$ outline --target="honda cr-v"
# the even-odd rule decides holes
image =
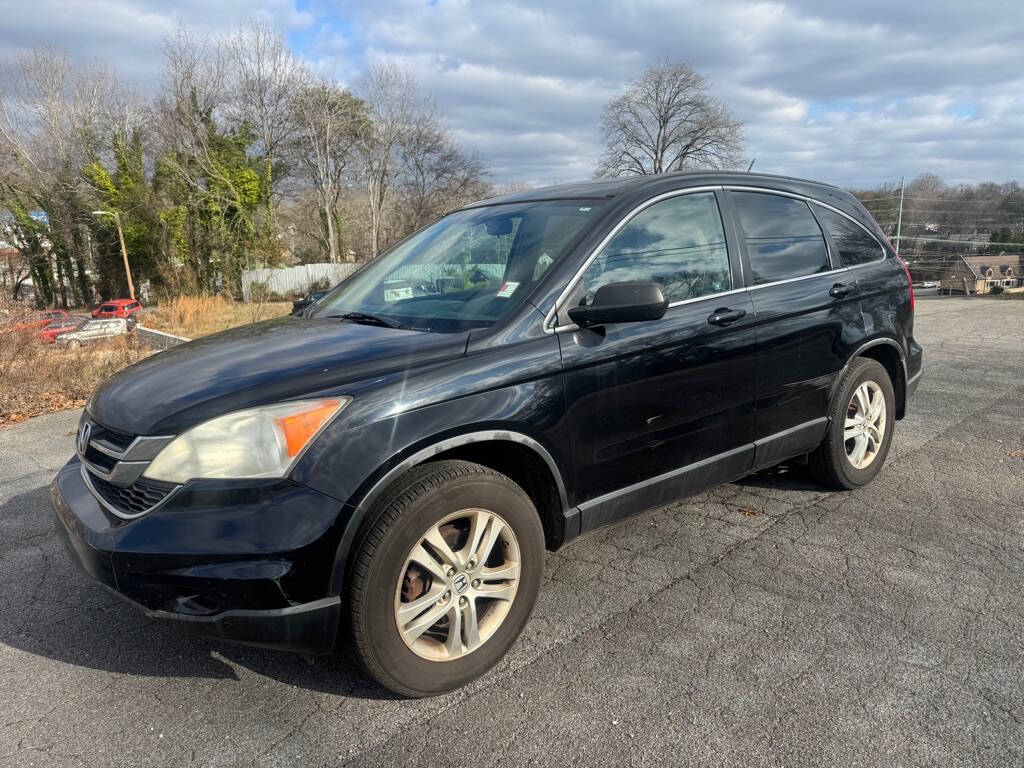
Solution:
[[[319,654],[346,643],[382,686],[416,697],[451,690],[484,673],[506,653],[529,618],[540,586],[544,553],[598,528],[786,460],[805,460],[824,484],[854,489],[878,474],[920,375],[922,354],[912,335],[914,299],[908,273],[871,217],[852,195],[831,186],[757,174],[687,173],[567,185],[479,202],[440,218],[365,266],[305,312],[209,336],[153,356],[114,376],[94,393],[81,418],[75,454],[51,484],[60,530],[87,574],[150,614],[204,635]]]

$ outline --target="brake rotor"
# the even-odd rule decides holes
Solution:
[[[429,575],[424,573],[418,568],[410,566],[407,570],[403,580],[401,594],[403,602],[412,602],[427,592],[430,586]]]
[[[412,602],[424,594],[431,588],[433,578],[430,574],[414,564],[410,564],[403,578],[401,592],[402,602]],[[450,523],[442,526],[438,529],[446,544],[454,550],[459,549],[464,532],[457,526]]]

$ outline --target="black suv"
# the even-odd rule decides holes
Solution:
[[[484,201],[445,216],[402,242],[343,282],[304,316],[281,318],[208,336],[145,360],[109,379],[91,398],[80,423],[76,453],[51,484],[60,530],[87,574],[152,615],[204,635],[325,654],[342,638],[381,685],[412,697],[452,690],[485,672],[507,652],[528,619],[541,581],[544,553],[602,526],[794,457],[804,457],[824,483],[843,490],[862,485],[878,474],[921,372],[921,349],[911,337],[914,301],[909,275],[872,218],[850,194],[831,186],[757,174],[685,173],[567,185]]]

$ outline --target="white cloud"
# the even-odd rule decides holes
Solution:
[[[998,0],[952,3],[879,0],[825,4],[817,0],[782,0],[760,2],[680,0],[548,0],[544,2],[441,0],[312,0],[297,10],[291,0],[145,1],[39,0],[30,15],[14,0],[0,0],[2,53],[48,43],[70,48],[77,56],[106,58],[139,83],[153,83],[159,71],[159,43],[180,19],[199,34],[215,33],[260,14],[290,32],[319,71],[352,83],[365,62],[387,55],[409,67],[437,100],[459,140],[482,155],[497,182],[523,180],[538,183],[589,177],[599,153],[597,127],[602,105],[650,62],[663,58],[685,59],[709,78],[714,91],[745,121],[749,156],[757,156],[757,168],[832,181],[879,180],[933,170],[951,181],[1001,180],[1016,175],[1024,157],[1024,77],[1024,20]]]
[[[161,65],[160,51],[164,38],[174,33],[179,23],[198,36],[216,35],[258,18],[267,20],[280,29],[305,29],[313,23],[313,16],[307,12],[298,10],[290,0],[175,0],[171,2],[154,0],[34,0],[30,7],[21,0],[0,0],[0,53],[5,57],[17,55],[35,47],[52,46],[70,51],[76,61],[99,60],[114,67],[120,77],[143,91],[153,90],[159,77]]]

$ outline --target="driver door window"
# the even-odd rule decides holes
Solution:
[[[589,303],[599,287],[613,282],[636,281],[652,281],[659,284],[666,299],[673,303],[730,290],[731,280],[727,247],[722,221],[714,192],[678,195],[650,206],[629,220],[588,267],[565,307]]]

